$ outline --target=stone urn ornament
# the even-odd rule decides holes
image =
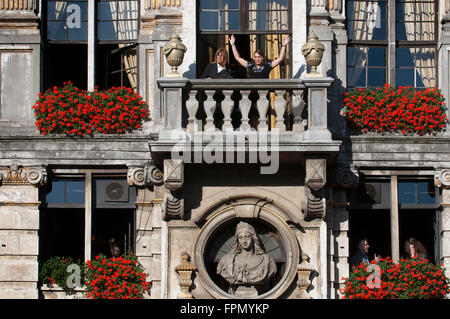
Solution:
[[[175,34],[170,37],[169,41],[163,48],[163,53],[165,54],[167,62],[171,67],[172,71],[165,76],[168,77],[181,77],[182,75],[177,71],[178,67],[182,64],[184,55],[187,50],[186,46],[182,42],[180,36],[177,34]]]
[[[311,67],[311,72],[306,74],[309,76],[315,76],[319,77],[324,76],[317,72],[317,68],[322,61],[323,52],[326,50],[323,44],[319,42],[317,35],[312,33],[307,37],[307,41],[302,47],[302,53],[305,57],[306,63]]]

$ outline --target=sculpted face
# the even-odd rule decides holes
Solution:
[[[239,243],[243,249],[248,251],[248,250],[252,249],[253,245],[253,238],[250,232],[244,231],[246,232],[243,232],[238,235],[238,239]]]

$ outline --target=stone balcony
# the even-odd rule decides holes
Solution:
[[[327,91],[334,79],[327,77],[309,77],[298,79],[275,80],[271,79],[189,79],[181,78],[159,78],[157,82],[160,93],[160,100],[155,102],[154,124],[152,138],[149,143],[152,153],[159,153],[202,150],[207,147],[230,146],[228,141],[241,142],[244,151],[258,150],[262,147],[277,145],[271,151],[328,154],[338,153],[341,142],[332,139],[327,123]]]

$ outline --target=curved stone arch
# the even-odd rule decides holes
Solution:
[[[207,220],[203,225],[194,243],[194,249],[193,258],[198,270],[197,275],[200,283],[213,298],[237,298],[227,293],[218,287],[210,277],[207,271],[204,259],[208,241],[211,237],[219,232],[222,226],[230,221],[242,219],[249,221],[253,220],[258,221],[263,221],[276,229],[286,252],[286,261],[284,273],[279,281],[272,289],[257,297],[257,299],[267,299],[279,298],[293,285],[297,274],[296,270],[300,260],[301,252],[300,245],[296,236],[285,218],[290,216],[285,210],[279,207],[265,197],[254,195],[245,194],[238,196],[222,197],[222,201],[208,208],[205,213],[196,217],[204,217],[197,220]],[[254,208],[256,203],[263,203],[255,209],[258,213],[251,213],[249,207],[253,201]],[[244,209],[244,213],[240,212],[239,206],[248,206]],[[230,204],[234,200],[234,205]]]
[[[247,190],[243,193],[240,189],[236,188],[229,191],[229,195],[225,197],[222,191],[208,198],[207,202],[198,209],[192,211],[192,219],[196,224],[201,225],[208,220],[219,211],[223,210],[230,207],[238,210],[238,215],[254,215],[258,213],[254,208],[242,206],[254,205],[251,207],[253,207],[270,209],[277,212],[284,220],[284,221],[299,224],[303,221],[303,214],[301,208],[287,198],[263,188],[255,188],[251,191]]]

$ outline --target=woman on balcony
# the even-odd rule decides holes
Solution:
[[[266,63],[264,55],[262,51],[258,49],[254,52],[253,61],[248,61],[240,57],[240,55],[236,47],[235,42],[235,36],[231,34],[230,39],[230,43],[232,47],[232,51],[235,58],[238,62],[240,64],[247,69],[248,77],[253,79],[258,78],[269,78],[270,71],[278,65],[284,58],[286,49],[286,45],[290,42],[291,39],[289,35],[283,39],[281,52],[279,57],[271,62]]]

